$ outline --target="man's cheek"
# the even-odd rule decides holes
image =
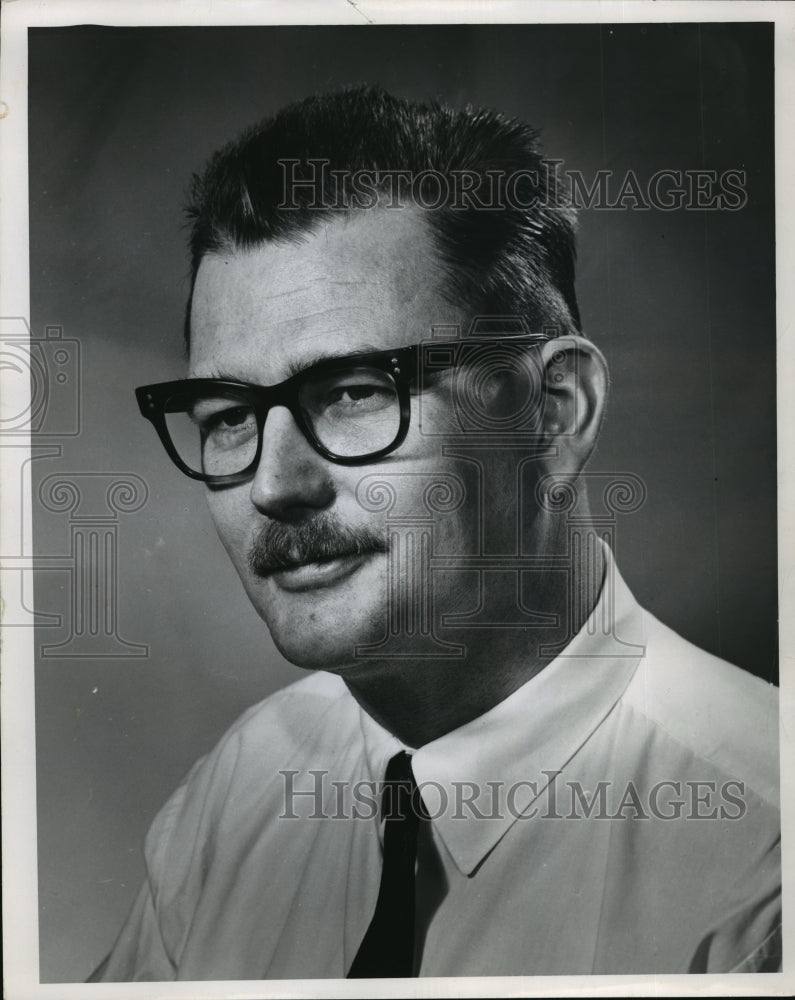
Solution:
[[[218,536],[228,555],[239,572],[247,565],[248,554],[253,540],[251,533],[244,530],[242,518],[235,518],[229,510],[220,504],[208,501],[211,516]]]

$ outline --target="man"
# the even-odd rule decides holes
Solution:
[[[574,290],[574,216],[528,127],[490,112],[411,104],[369,88],[301,101],[215,154],[192,190],[192,286],[186,319],[189,379],[138,389],[139,403],[181,471],[202,482],[220,538],[281,653],[311,674],[248,711],[193,771],[157,817],[146,840],[147,879],[121,936],[94,978],[128,980],[772,971],[780,965],[776,700],[768,685],[687,644],[635,604],[612,558],[609,523],[590,506],[585,465],[597,439],[609,384],[605,359],[582,333]],[[606,483],[594,472],[599,504],[631,505],[643,486],[634,476]]]

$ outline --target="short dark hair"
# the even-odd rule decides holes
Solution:
[[[551,324],[563,332],[579,332],[580,322],[574,287],[576,215],[566,192],[540,153],[537,129],[493,111],[469,107],[459,111],[435,102],[419,103],[395,98],[380,88],[364,86],[308,97],[251,127],[212,156],[201,174],[194,175],[187,212],[190,221],[191,283],[184,331],[189,342],[191,303],[197,270],[205,254],[229,248],[250,248],[272,241],[289,241],[314,228],[321,220],[343,211],[362,210],[363,202],[354,177],[369,174],[377,205],[382,204],[388,179],[394,190],[394,172],[438,183],[435,204],[413,200],[422,209],[447,275],[443,293],[454,302],[464,301],[475,314],[520,316],[534,333]],[[491,198],[452,194],[449,183],[445,192],[438,179],[459,179],[465,174],[480,179]],[[286,177],[298,182],[286,192]]]

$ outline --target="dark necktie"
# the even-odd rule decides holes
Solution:
[[[419,819],[428,819],[413,774],[409,756],[402,750],[389,761],[386,771],[381,807],[385,820],[383,869],[375,912],[346,978],[413,977],[415,922],[415,867]]]

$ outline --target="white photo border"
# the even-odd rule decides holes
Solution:
[[[781,740],[785,907],[789,918],[795,905],[795,772],[784,763],[795,760],[795,443],[795,329],[795,284],[790,273],[795,256],[795,208],[791,178],[795,160],[795,4],[788,2],[712,2],[560,0],[553,2],[480,2],[396,0],[287,0],[283,2],[147,0],[11,0],[3,4],[0,58],[0,316],[29,317],[27,126],[27,29],[88,23],[121,26],[288,24],[319,24],[560,23],[775,21],[778,457]],[[38,931],[33,654],[33,637],[30,629],[14,628],[3,634],[2,691],[3,921],[6,995],[10,1000],[82,998],[172,997],[209,998],[419,996],[449,997],[514,996],[608,996],[771,995],[790,995],[795,987],[792,920],[785,923],[785,969],[781,975],[673,976],[457,978],[386,982],[322,980],[104,984],[40,984],[38,980]],[[32,521],[13,506],[19,491],[4,493],[0,530],[3,538],[16,537]],[[26,404],[19,379],[9,382],[0,371],[0,406],[20,413]],[[0,475],[6,483],[10,469],[0,449]]]

